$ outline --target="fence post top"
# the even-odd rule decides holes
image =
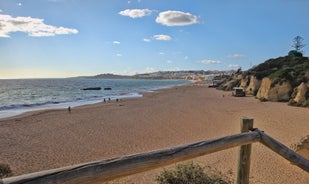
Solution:
[[[240,127],[241,133],[248,132],[252,129],[253,129],[253,126],[254,122],[253,124],[254,119],[249,117],[242,117],[240,123]]]
[[[252,117],[251,117],[244,116],[240,118],[243,120],[254,120],[254,118]]]

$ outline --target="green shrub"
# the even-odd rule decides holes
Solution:
[[[0,163],[0,178],[2,178],[12,176],[12,172],[9,166],[10,165]]]
[[[275,59],[270,59],[250,69],[246,72],[249,75],[253,75],[257,77],[260,80],[265,77],[269,77],[273,79],[276,78],[285,79],[290,81],[291,80],[303,80],[305,77],[306,79],[305,74],[308,69],[309,65],[309,59],[306,57],[299,57],[288,56],[284,57],[280,57]]]
[[[291,50],[290,52],[289,50],[288,56],[297,57],[301,57],[304,55],[302,53],[296,50]]]
[[[228,177],[222,174],[222,173],[215,170],[211,170],[208,166],[207,174],[205,171],[206,167],[204,167],[204,168],[197,164],[191,162],[189,163],[176,165],[175,169],[169,170],[163,170],[155,179],[155,181],[159,184],[231,184],[232,182]]]

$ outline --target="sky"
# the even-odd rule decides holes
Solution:
[[[181,0],[39,0],[0,0],[0,79],[13,78],[58,78],[80,76],[88,76],[106,73],[129,75],[159,71],[192,70],[228,70],[241,68],[246,70],[269,59],[287,55],[292,48],[294,36],[302,36],[304,44],[309,43],[309,35],[308,12],[309,0]],[[309,56],[309,45],[302,49],[305,56]]]

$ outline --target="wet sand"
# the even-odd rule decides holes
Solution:
[[[8,164],[16,175],[65,166],[154,150],[239,133],[241,116],[254,117],[254,126],[258,128],[279,141],[288,146],[296,142],[302,137],[309,134],[309,108],[290,107],[285,103],[261,102],[252,97],[237,98],[231,96],[231,92],[220,91],[204,86],[188,85],[169,89],[160,90],[152,93],[145,93],[143,98],[123,99],[119,102],[114,101],[107,103],[103,103],[72,108],[70,113],[67,109],[33,112],[9,119],[0,120],[0,162]],[[309,174],[294,166],[261,144],[257,143],[253,145],[250,178],[251,183],[309,183]],[[201,157],[195,160],[224,172],[232,171],[234,176],[237,165],[237,148],[227,150]],[[157,169],[130,177],[122,180],[132,183],[153,183],[153,178],[161,169]]]

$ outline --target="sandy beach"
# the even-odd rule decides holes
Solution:
[[[289,106],[285,103],[261,102],[253,97],[236,98],[231,96],[231,92],[225,92],[204,86],[192,85],[184,86],[161,90],[150,93],[145,93],[143,98],[123,99],[119,102],[115,101],[72,108],[70,113],[67,109],[33,112],[16,117],[0,120],[0,162],[8,164],[16,175],[87,162],[105,159],[165,148],[228,135],[239,133],[241,116],[254,117],[254,126],[258,128],[287,146],[299,141],[301,137],[309,134],[309,109]],[[293,183],[304,184],[309,183],[309,174],[290,163],[261,144],[257,143],[253,145],[250,178],[251,183]],[[196,161],[206,164],[223,172],[231,171],[235,175],[237,164],[238,147],[198,158]],[[162,169],[142,173],[122,180],[125,182],[136,183],[150,183],[154,181],[153,177]]]

